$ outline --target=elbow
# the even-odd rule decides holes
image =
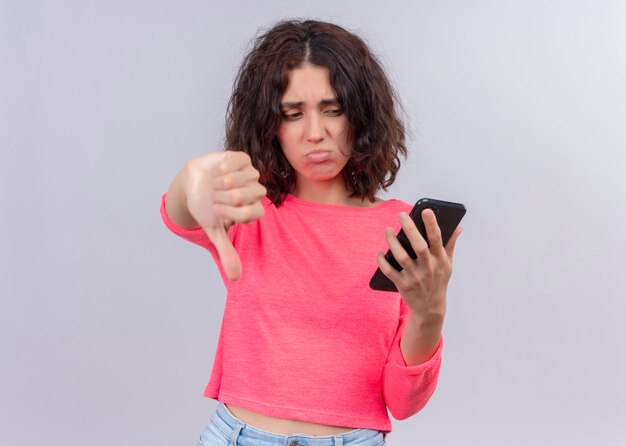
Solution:
[[[404,420],[420,412],[427,404],[430,400],[436,389],[437,380],[433,380],[426,386],[417,386],[409,389],[397,390],[394,392],[386,392],[385,402],[393,418],[397,420]]]
[[[423,409],[428,401],[428,399],[416,402],[409,404],[399,406],[393,405],[388,405],[389,412],[390,412],[393,418],[399,421],[407,419],[416,414]]]

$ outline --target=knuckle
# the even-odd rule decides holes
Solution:
[[[418,255],[420,255],[424,256],[429,250],[428,245],[424,243],[420,243],[417,247],[417,249],[415,250]]]
[[[405,263],[410,262],[408,261],[412,260],[406,251],[403,252],[397,255],[393,255],[395,256],[397,261],[402,264]]]
[[[245,152],[241,150],[239,150],[235,152],[232,152],[233,156],[233,159],[237,161],[239,163],[246,165],[251,165],[252,163],[252,158]]]
[[[220,155],[216,160],[217,169],[222,172],[226,166],[230,163],[231,157],[231,152],[227,150],[227,151],[222,152],[218,155]]]
[[[409,234],[415,237],[419,234],[419,232],[416,227],[414,222],[410,221],[412,222],[406,222],[404,227],[403,225],[404,232],[407,233],[407,237]]]
[[[447,260],[446,260],[437,264],[437,269],[439,273],[440,274],[445,275],[449,273],[451,267],[451,263]]]
[[[249,207],[245,207],[240,209],[241,219],[244,223],[247,223],[251,221],[251,213]]]
[[[183,168],[186,175],[190,177],[194,177],[196,176],[198,172],[202,171],[202,169],[203,163],[201,158],[193,158],[186,163]]]
[[[241,191],[237,189],[236,189],[231,192],[231,203],[235,206],[241,206],[243,203],[243,197]]]
[[[391,273],[391,268],[387,265],[383,264],[379,266],[381,270],[385,276],[389,277]]]
[[[403,293],[407,290],[411,288],[410,287],[403,278],[401,278],[399,279],[394,281],[394,283],[396,286],[396,287],[400,293]]]
[[[247,206],[244,208],[242,208],[242,217],[246,223],[252,222],[257,220],[264,216],[264,211],[263,207],[257,204]]]
[[[232,179],[230,174],[225,174],[227,175],[223,175],[220,179],[221,185],[224,189],[228,189],[230,188],[232,183]]]

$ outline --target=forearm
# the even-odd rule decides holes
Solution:
[[[438,321],[434,318],[425,321],[417,317],[417,311],[403,309],[401,316],[403,320],[399,343],[396,336],[383,375],[383,393],[385,402],[391,413],[398,420],[406,419],[418,412],[426,405],[436,388],[441,362],[441,350],[442,346],[441,331],[442,320]]]
[[[436,351],[440,341],[444,315],[430,315],[427,317],[421,317],[415,312],[411,310],[407,319],[401,338],[400,347],[407,366],[413,366],[421,364],[429,360]]]
[[[166,211],[171,220],[178,225],[186,229],[194,229],[200,226],[189,212],[187,205],[187,198],[183,186],[185,179],[187,165],[185,165],[178,173],[172,182],[168,190],[166,198]]]

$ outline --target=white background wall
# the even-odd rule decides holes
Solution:
[[[0,354],[0,445],[193,445],[217,403],[201,396],[211,369],[225,297],[217,269],[206,252],[167,233],[158,213],[159,198],[186,159],[221,148],[224,113],[234,74],[252,36],[281,18],[310,17],[334,21],[363,36],[385,64],[403,100],[412,126],[411,153],[394,187],[383,198],[397,197],[410,202],[425,196],[463,202],[469,208],[458,244],[445,328],[446,348],[439,388],[429,405],[417,416],[395,423],[388,445],[626,445],[625,288],[624,284],[626,127],[626,4],[621,1],[560,1],[318,2],[0,1]]]

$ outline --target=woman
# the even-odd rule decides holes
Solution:
[[[441,359],[441,332],[453,251],[459,228],[444,248],[433,211],[423,211],[430,247],[407,216],[412,206],[400,200],[381,200],[375,194],[394,183],[402,155],[406,157],[404,127],[397,116],[395,95],[380,65],[360,38],[333,24],[314,21],[284,21],[260,36],[240,67],[227,113],[226,151],[210,153],[190,160],[175,178],[161,202],[162,219],[173,232],[209,250],[215,260],[228,292],[214,367],[204,395],[221,401],[197,444],[286,445],[382,445],[391,427],[387,407],[396,419],[404,419],[420,411],[435,390]],[[375,291],[367,286],[376,266],[397,285],[398,293]],[[394,236],[402,226],[419,258],[413,261]],[[383,257],[389,247],[404,270],[396,271]]]

